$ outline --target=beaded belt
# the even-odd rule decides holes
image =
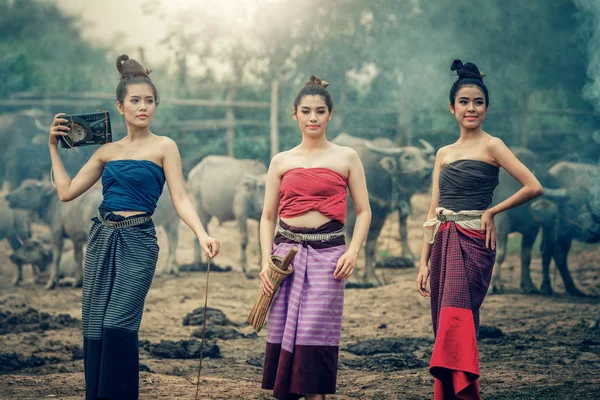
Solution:
[[[326,242],[339,237],[344,236],[344,230],[343,228],[337,231],[326,233],[302,233],[294,232],[287,230],[280,226],[278,226],[278,232],[286,238],[295,242]]]
[[[99,210],[97,216],[101,223],[112,228],[121,228],[130,227],[143,224],[151,219],[152,217],[151,215],[147,215],[128,219],[120,221],[111,221],[104,219]]]
[[[436,216],[437,220],[443,223],[446,222],[450,221],[454,222],[459,221],[476,220],[482,218],[479,216],[462,215],[454,214],[456,215],[451,215],[437,214]]]

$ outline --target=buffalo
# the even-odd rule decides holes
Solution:
[[[0,148],[0,186],[5,183],[10,190],[19,186],[24,179],[42,179],[50,171],[50,159],[47,148],[47,139],[44,143],[40,143],[43,131],[47,137],[49,129],[43,126],[49,126],[53,116],[45,111],[34,109],[0,115],[0,140],[2,144]],[[26,164],[22,161],[27,158]]]
[[[26,240],[21,247],[10,256],[11,261],[15,263],[29,264],[36,265],[42,273],[52,264],[52,245],[43,240],[43,238],[38,237]],[[69,279],[71,285],[76,284],[75,280],[77,279],[78,271],[78,267],[75,260],[73,248],[64,252],[61,257],[59,273],[58,277],[62,284],[68,284]]]
[[[198,214],[203,224],[206,228],[212,216],[216,217],[220,223],[236,220],[241,238],[241,247],[240,262],[243,272],[247,274],[247,266],[246,249],[248,241],[247,219],[260,220],[263,208],[266,178],[266,166],[256,160],[240,159],[224,156],[207,156],[189,172],[188,177],[189,192],[196,206]],[[196,263],[201,262],[201,248],[196,240],[194,258]]]
[[[168,190],[164,190],[158,202],[157,207],[153,216],[153,221],[156,226],[162,226],[165,230],[168,242],[168,253],[166,269],[167,273],[176,275],[180,272],[176,260],[176,250],[178,246],[178,232],[180,219],[172,203],[169,191]]]
[[[501,273],[502,265],[505,259],[509,233],[515,232],[522,233],[521,248],[521,277],[520,288],[525,293],[539,293],[532,280],[530,274],[531,253],[534,244],[541,227],[544,239],[543,246],[548,245],[547,239],[551,236],[556,228],[556,220],[558,216],[558,206],[551,198],[551,193],[556,193],[558,182],[541,167],[536,155],[528,149],[516,147],[511,149],[517,158],[534,173],[544,187],[545,195],[538,199],[521,205],[501,213],[495,218],[497,237],[496,259],[493,275],[489,289],[489,293],[502,293],[504,289]],[[520,184],[502,168],[499,175],[499,183],[494,193],[493,205],[500,203],[511,196],[521,188]],[[549,267],[550,261],[546,259],[542,260],[543,269],[543,275],[542,292],[546,293],[551,292]]]
[[[568,269],[568,255],[573,239],[588,243],[600,243],[600,168],[596,165],[563,161],[557,163],[550,168],[549,172],[566,192],[559,204],[557,227],[553,235],[547,239],[547,244],[542,247],[542,258],[554,259],[558,270],[568,293],[576,295],[583,296],[583,292],[576,288]]]
[[[17,188],[24,181],[30,179],[40,180],[49,178],[51,162],[48,150],[48,135],[50,125],[54,116],[48,112],[37,109],[29,109],[0,115],[0,141],[2,145],[0,149],[0,188],[4,183],[9,190]],[[64,165],[68,172],[76,172],[89,158],[94,149],[90,148],[77,148],[77,150],[61,150]]]
[[[55,188],[48,183],[28,180],[17,189],[5,196],[14,212],[24,214],[28,211],[39,215],[41,221],[50,227],[50,243],[43,243],[36,239],[30,239],[25,247],[18,252],[11,260],[19,266],[24,264],[23,260],[37,260],[26,263],[33,263],[34,268],[45,270],[43,259],[47,260],[48,248],[51,252],[50,258],[53,262],[50,277],[45,288],[52,290],[60,278],[66,275],[74,280],[74,286],[79,287],[82,282],[83,260],[83,252],[92,223],[91,218],[97,214],[97,209],[103,199],[99,187],[94,187],[73,201],[66,203],[60,202]],[[157,226],[163,226],[167,235],[169,249],[166,269],[168,273],[177,274],[178,270],[175,257],[178,241],[179,218],[172,204],[168,191],[165,190],[159,200],[153,220]],[[61,261],[64,238],[70,238],[74,244],[73,260],[65,264]],[[68,265],[68,273],[62,270],[64,265]],[[20,273],[16,279],[20,280]]]
[[[30,222],[29,217],[25,211],[11,209],[7,201],[4,197],[0,197],[0,240],[6,238],[13,251],[13,254],[21,248],[23,243],[28,240],[31,236]],[[29,263],[18,262],[11,259],[16,266],[16,273],[12,283],[13,287],[17,285],[22,281],[22,266]],[[34,279],[38,280],[39,274],[39,269],[37,265],[32,263]]]
[[[417,192],[427,190],[431,183],[431,176],[433,169],[434,148],[427,141],[421,140],[422,147],[407,146],[401,147],[395,145],[390,139],[380,139],[372,142],[343,133],[332,140],[336,144],[353,148],[358,154],[364,166],[372,214],[372,220],[366,240],[365,255],[365,269],[362,279],[365,284],[377,286],[381,284],[374,270],[374,261],[377,239],[388,215],[399,210],[399,230],[402,249],[402,257],[415,258],[408,244],[407,233],[407,217],[412,214],[410,199]],[[346,224],[346,236],[351,237],[355,222],[355,216],[352,204],[348,201]]]
[[[508,234],[512,232],[519,232],[523,234],[521,249],[521,288],[524,293],[539,293],[531,279],[530,272],[531,251],[539,230],[542,229],[541,255],[543,280],[540,293],[548,295],[553,293],[550,277],[550,265],[553,257],[566,289],[569,294],[580,296],[585,295],[575,286],[567,264],[567,257],[573,238],[590,243],[597,243],[600,239],[600,221],[598,208],[592,206],[596,192],[594,188],[598,181],[598,168],[589,164],[559,162],[547,172],[541,169],[534,154],[524,149],[512,149],[518,158],[534,172],[544,187],[545,194],[540,198],[502,213],[496,218],[497,238],[497,259],[489,292],[503,292],[503,285],[500,275],[502,263],[505,257]],[[499,185],[494,195],[494,205],[502,201],[521,187],[506,171],[501,171]]]
[[[45,287],[47,289],[53,289],[58,282],[60,261],[65,237],[71,239],[73,243],[75,263],[77,267],[75,277],[75,286],[80,287],[82,283],[83,271],[83,248],[86,243],[91,225],[90,218],[96,215],[98,207],[102,201],[101,189],[95,186],[71,202],[67,203],[61,202],[54,187],[50,183],[44,182],[26,181],[17,189],[5,196],[11,208],[27,210],[38,215],[41,221],[50,227],[52,244],[52,266],[49,279]]]

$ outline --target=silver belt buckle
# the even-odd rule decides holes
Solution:
[[[278,230],[281,235],[293,241],[298,242],[303,242],[318,241],[325,242],[341,236],[345,233],[343,229],[339,231],[328,233],[311,234],[303,233],[298,233],[287,230],[280,226],[278,226]]]
[[[437,218],[440,222],[444,223],[448,221],[448,219],[446,215],[442,214],[437,214]]]
[[[146,222],[151,219],[151,216],[144,216],[122,221],[109,221],[104,218],[98,210],[97,216],[100,221],[104,224],[110,227],[115,229],[119,228],[130,227],[138,225]]]

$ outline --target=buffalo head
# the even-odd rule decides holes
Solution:
[[[434,163],[431,156],[435,157],[434,147],[426,141],[421,139],[420,141],[423,147],[406,146],[402,147],[379,147],[368,141],[365,141],[365,147],[372,152],[383,156],[379,161],[379,165],[396,179],[400,186],[404,188],[412,187],[421,189],[424,185],[429,185],[430,178],[433,170]]]
[[[52,261],[53,257],[50,246],[46,245],[40,241],[32,238],[25,241],[20,248],[13,252],[10,257],[11,262],[18,264],[28,264],[37,265],[41,271],[45,271]]]
[[[48,197],[55,194],[56,190],[48,184],[39,181],[27,180],[22,183],[19,187],[6,195],[5,197],[11,208],[37,212],[47,207],[48,205]]]
[[[258,175],[249,173],[244,175],[241,184],[243,186],[245,194],[244,198],[246,202],[248,202],[252,209],[262,211],[264,205],[264,201],[266,181],[266,174],[260,174]]]

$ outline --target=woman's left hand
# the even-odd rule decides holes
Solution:
[[[219,254],[220,250],[220,242],[216,239],[207,235],[198,238],[201,247],[205,253],[206,257],[211,259],[215,257]]]
[[[496,244],[496,228],[494,220],[494,214],[489,210],[488,210],[482,214],[481,219],[481,226],[482,232],[484,232],[486,236],[486,247],[492,250],[495,250]]]
[[[355,268],[356,263],[358,254],[356,254],[353,252],[346,251],[338,260],[336,268],[334,272],[334,279],[348,279],[352,275]]]

